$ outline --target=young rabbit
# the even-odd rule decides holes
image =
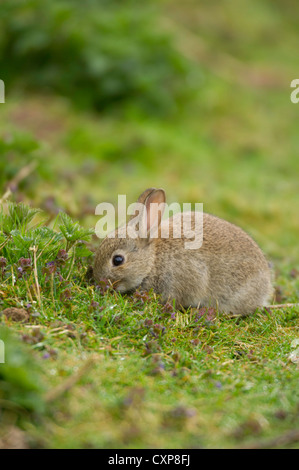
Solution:
[[[196,227],[195,212],[181,213],[161,222],[162,213],[157,210],[150,211],[150,207],[157,207],[157,203],[165,203],[165,192],[161,189],[150,188],[143,192],[137,202],[143,204],[144,212],[139,214],[139,229],[145,236],[123,238],[136,214],[132,216],[130,222],[104,239],[96,252],[94,264],[94,280],[106,278],[112,282],[116,290],[123,293],[135,291],[137,289],[148,290],[152,288],[155,293],[160,294],[163,302],[175,299],[175,305],[182,308],[203,306],[216,308],[221,312],[243,315],[253,313],[257,308],[267,305],[272,294],[271,275],[268,263],[258,245],[240,228],[218,217],[204,213],[202,228]],[[194,249],[186,249],[186,243],[189,233],[181,231],[182,238],[175,237],[181,224],[183,215],[185,219],[191,223],[191,230],[204,231],[198,236],[203,235],[201,247]],[[169,237],[162,236],[166,224],[170,224]],[[156,226],[156,237],[152,232]]]

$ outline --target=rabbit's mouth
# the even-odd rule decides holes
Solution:
[[[129,294],[129,295],[134,293],[138,287],[129,287],[123,284],[119,284],[115,286],[115,290],[120,293],[123,294]]]
[[[118,292],[122,294],[131,294],[135,292],[141,284],[141,282],[136,284],[137,283],[128,282],[121,280],[120,280],[113,283],[114,285],[114,289]]]
[[[115,288],[116,291],[122,293],[128,292],[127,291],[126,286],[118,281],[114,284]]]

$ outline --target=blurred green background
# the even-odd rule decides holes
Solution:
[[[238,224],[251,233],[277,267],[287,264],[292,267],[299,262],[298,237],[299,229],[298,206],[299,143],[298,122],[299,106],[290,101],[290,83],[298,74],[298,3],[294,0],[250,0],[202,1],[150,0],[146,2],[111,0],[66,1],[62,0],[2,0],[0,11],[0,78],[6,83],[5,104],[0,104],[0,198],[9,190],[11,200],[22,201],[43,209],[53,217],[61,208],[86,226],[94,227],[97,221],[94,211],[97,204],[104,201],[117,202],[117,194],[127,194],[129,204],[148,186],[165,187],[169,202],[203,202],[205,210]]]

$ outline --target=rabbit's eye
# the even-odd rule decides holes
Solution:
[[[121,255],[114,255],[112,261],[114,266],[118,266],[122,264],[124,261],[124,257]]]

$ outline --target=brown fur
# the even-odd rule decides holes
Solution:
[[[94,279],[109,278],[119,292],[133,291],[140,287],[145,290],[153,289],[156,293],[161,295],[163,301],[175,299],[176,306],[188,307],[211,306],[222,312],[229,312],[242,315],[252,313],[259,307],[267,305],[272,294],[271,272],[267,261],[258,245],[240,228],[226,221],[209,214],[203,213],[203,243],[199,249],[185,249],[186,238],[173,238],[173,229],[178,226],[182,214],[177,214],[170,219],[170,236],[164,239],[161,232],[167,222],[156,218],[159,229],[158,238],[105,238],[97,250],[94,265]],[[147,209],[152,201],[165,199],[164,191],[150,188],[141,195],[138,201],[144,203]],[[112,259],[115,254],[125,255],[125,263],[117,267],[113,266]],[[194,230],[194,212],[187,214],[191,222],[191,229]],[[117,230],[116,234],[126,230],[127,226]]]

